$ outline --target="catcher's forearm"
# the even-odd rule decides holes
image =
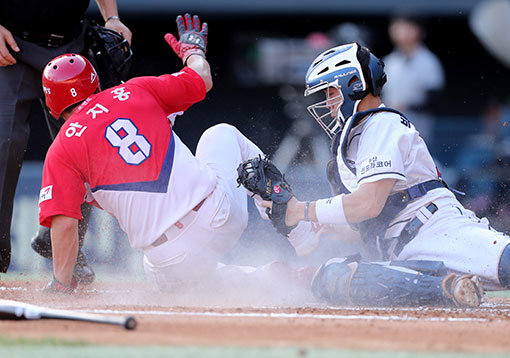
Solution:
[[[377,217],[381,212],[392,189],[395,183],[395,179],[383,179],[376,182],[363,184],[355,191],[349,194],[342,194],[326,199],[319,200],[310,204],[308,212],[308,217],[310,221],[316,221],[322,224],[330,224],[345,225],[351,223],[356,223]]]
[[[305,216],[306,202],[299,201],[293,196],[288,203],[286,217],[286,224],[290,226],[297,224],[301,221],[305,220]],[[317,218],[315,210],[315,202],[310,202],[308,209],[308,221],[317,222]]]

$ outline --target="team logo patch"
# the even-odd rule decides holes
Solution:
[[[281,189],[279,185],[275,185],[273,188],[274,193],[278,194],[279,192],[280,194]]]
[[[392,168],[392,161],[390,156],[373,156],[362,163],[360,170],[361,177],[370,174],[382,172],[386,171]]]
[[[52,199],[52,189],[53,185],[49,185],[49,186],[42,188],[40,192],[39,203],[43,202],[44,201]]]

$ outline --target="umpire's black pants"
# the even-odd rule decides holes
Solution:
[[[12,216],[14,196],[23,159],[30,133],[30,128],[28,122],[29,113],[33,102],[43,97],[42,86],[42,71],[44,67],[50,60],[59,55],[70,52],[81,53],[84,48],[84,30],[71,41],[59,47],[53,48],[37,45],[23,40],[15,36],[16,42],[21,50],[19,53],[11,52],[18,62],[12,66],[0,67],[0,272],[7,272],[10,263],[11,251],[11,244],[10,229]]]

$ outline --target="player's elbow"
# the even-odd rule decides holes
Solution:
[[[68,235],[72,234],[77,231],[78,225],[78,219],[73,218],[62,215],[57,215],[52,217],[52,222],[51,231],[63,235]]]
[[[212,89],[213,85],[212,77],[209,72],[209,75],[207,76],[202,77],[204,81],[206,90],[206,92],[208,92]]]
[[[363,216],[367,219],[371,219],[380,215],[385,205],[391,190],[394,186],[395,180],[391,179],[386,179],[372,183],[368,183],[361,186],[357,193],[359,202],[362,207]]]
[[[356,211],[357,213],[355,222],[363,221],[377,217],[381,213],[385,203],[380,200],[376,195],[370,195],[364,191],[356,194],[359,196],[356,199]]]
[[[368,219],[371,219],[376,217],[380,215],[384,206],[384,203],[380,203],[377,201],[371,201],[367,206],[365,210],[365,214]]]

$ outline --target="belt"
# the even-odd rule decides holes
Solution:
[[[25,32],[21,33],[21,38],[29,42],[30,42],[48,47],[54,48],[59,47],[69,41],[71,36],[68,36],[60,34],[36,34]]]
[[[404,191],[405,194],[410,201],[418,198],[424,196],[428,192],[434,189],[446,187],[445,182],[441,180],[431,180],[426,182],[420,183],[413,186]]]
[[[412,241],[422,227],[438,209],[438,207],[433,203],[431,203],[424,208],[429,212],[425,218],[421,218],[417,215],[405,225],[405,226],[398,238],[398,242],[394,250],[394,255],[398,256],[405,246],[411,241]]]
[[[23,30],[15,26],[9,28],[13,33],[18,36],[24,40],[38,45],[54,48],[61,46],[71,41],[76,34],[78,33],[82,26],[78,26],[70,31],[66,32],[45,33],[41,33]]]
[[[150,245],[153,247],[157,247],[163,244],[168,241],[168,239],[164,233],[162,236],[161,236],[157,239]],[[204,203],[206,201],[207,197],[206,197],[197,204],[196,206],[192,208],[192,211],[197,212],[198,212],[201,207]],[[179,221],[175,224],[177,225],[179,222]]]

